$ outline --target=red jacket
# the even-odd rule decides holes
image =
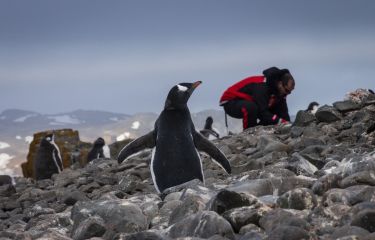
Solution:
[[[252,76],[254,77],[249,77],[244,79],[228,88],[223,94],[220,100],[220,106],[221,106],[230,100],[237,99],[244,99],[250,101],[254,101],[251,95],[239,91],[247,85],[254,83],[265,83],[267,79],[263,76]]]
[[[268,124],[274,124],[278,122],[280,118],[285,120],[290,121],[286,100],[286,98],[277,96],[274,89],[273,89],[268,85],[266,77],[262,75],[263,76],[254,76],[246,78],[236,83],[227,89],[223,94],[220,99],[220,106],[224,105],[226,102],[237,99],[241,99],[254,102],[258,105],[259,118],[263,123]]]

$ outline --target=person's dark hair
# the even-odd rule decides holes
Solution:
[[[284,86],[288,84],[289,80],[293,80],[294,82],[294,80],[293,76],[289,73],[289,70],[288,73],[284,73],[280,78],[280,80]]]
[[[277,92],[277,84],[280,80],[281,81],[283,85],[287,85],[287,84],[290,79],[294,80],[288,69],[280,69],[276,67],[272,67],[263,71],[263,75],[267,78],[267,84],[270,88],[272,92]]]

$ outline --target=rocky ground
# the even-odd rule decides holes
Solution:
[[[375,102],[372,97],[357,102],[342,101],[330,106],[322,106],[315,115],[305,112],[298,113],[294,126],[256,127],[237,135],[230,136],[214,141],[230,160],[233,172],[229,176],[206,155],[202,154],[206,184],[194,181],[167,190],[161,194],[157,194],[152,183],[149,167],[151,151],[147,150],[120,165],[114,159],[99,159],[82,168],[68,168],[50,180],[36,181],[25,178],[17,178],[15,187],[4,185],[0,187],[0,239],[151,239],[229,239],[233,240],[256,239],[375,239]]]

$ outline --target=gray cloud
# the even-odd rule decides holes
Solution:
[[[44,112],[59,112],[72,110],[77,108],[105,110],[130,113],[141,111],[160,111],[169,88],[179,82],[200,80],[204,82],[189,103],[192,109],[218,108],[218,97],[230,85],[246,76],[260,74],[263,69],[273,65],[289,68],[297,80],[297,87],[288,101],[292,112],[305,107],[310,101],[319,99],[323,104],[341,99],[346,92],[358,87],[373,87],[375,48],[373,44],[375,40],[375,17],[372,13],[375,5],[372,1],[316,1],[312,2],[290,1],[203,1],[178,1],[139,2],[117,1],[106,3],[99,1],[74,1],[54,2],[37,0],[38,1],[1,1],[0,14],[0,111],[10,107],[24,108]]]

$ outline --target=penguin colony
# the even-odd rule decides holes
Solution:
[[[231,167],[229,162],[222,152],[212,143],[206,138],[211,134],[219,138],[218,133],[212,129],[213,117],[207,117],[205,128],[201,131],[204,136],[196,130],[191,118],[187,103],[194,90],[201,84],[201,80],[193,83],[180,83],[171,88],[166,99],[164,108],[155,123],[153,131],[132,141],[121,150],[118,156],[118,163],[120,164],[134,154],[146,148],[153,148],[150,169],[155,188],[160,193],[166,189],[196,179],[204,182],[204,176],[202,166],[202,162],[198,150],[205,152],[220,166],[229,174],[231,173]],[[47,179],[56,173],[60,173],[63,169],[62,160],[58,146],[54,143],[54,134],[48,134],[42,140],[34,162],[35,174],[36,180]],[[105,143],[104,138],[98,138],[95,142],[87,157],[87,162],[91,162],[95,159],[105,157],[103,150]]]

